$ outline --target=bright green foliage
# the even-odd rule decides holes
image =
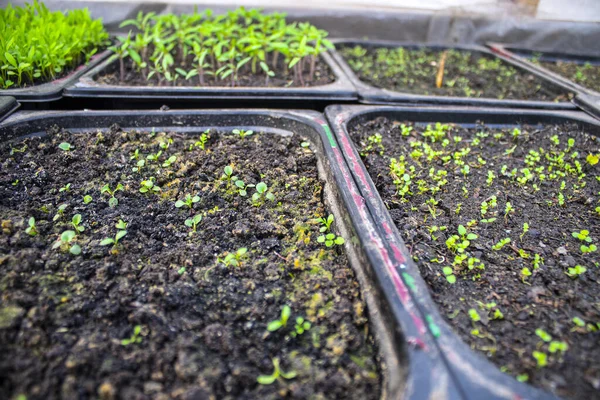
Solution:
[[[550,353],[563,352],[567,351],[568,349],[568,345],[566,342],[558,341],[552,341],[549,345],[548,350]]]
[[[258,376],[257,381],[260,384],[265,385],[269,385],[273,383],[280,377],[287,379],[292,379],[296,377],[297,373],[293,371],[286,373],[282,371],[280,367],[278,358],[274,358],[272,361],[274,368],[274,372],[270,375],[262,375]]]
[[[267,329],[267,330],[271,332],[279,330],[281,328],[286,326],[292,311],[290,307],[288,305],[284,305],[281,312],[280,318],[277,320],[272,321],[268,324]]]
[[[535,334],[539,337],[545,342],[548,343],[552,340],[552,336],[542,329],[540,328],[539,328],[535,330]]]
[[[253,194],[252,199],[253,202],[256,203],[260,202],[263,198],[263,197],[267,199],[267,200],[274,201],[275,197],[271,191],[268,191],[268,186],[263,182],[259,182],[256,186],[256,193]]]
[[[105,193],[111,196],[109,200],[109,205],[112,209],[118,205],[118,200],[115,196],[116,192],[125,190],[123,186],[120,182],[113,190],[111,190],[109,184],[105,184],[101,189],[101,194],[105,194]]]
[[[478,237],[478,235],[471,233],[467,233],[467,229],[463,225],[459,225],[458,230],[459,235],[453,235],[449,237],[446,241],[446,245],[450,251],[461,253],[464,253],[470,244],[470,242]]]
[[[453,270],[452,268],[447,266],[442,269],[447,281],[451,284],[454,284],[456,281],[456,277],[453,272]]]
[[[591,243],[592,242],[592,238],[589,235],[589,231],[587,230],[582,230],[579,232],[572,232],[572,236],[577,239],[578,239],[583,242]]]
[[[114,248],[118,245],[120,239],[124,237],[127,233],[126,229],[128,224],[121,220],[119,220],[117,224],[115,226],[118,230],[114,238],[107,238],[103,239],[100,243],[101,246],[113,245]]]
[[[71,151],[75,149],[70,143],[66,142],[63,142],[58,145],[58,146],[60,149],[66,152]]]
[[[66,251],[68,250],[71,254],[75,255],[79,255],[81,253],[81,249],[79,245],[74,242],[76,235],[76,231],[68,230],[63,232],[57,241],[51,248],[54,249],[60,248],[61,251]]]
[[[195,203],[199,202],[200,201],[200,197],[196,195],[192,197],[190,194],[186,194],[184,200],[177,200],[175,204],[175,207],[180,208],[184,206],[186,206],[191,209]]]
[[[193,230],[189,233],[191,234],[196,232],[197,230],[197,225],[201,222],[202,218],[202,215],[198,214],[190,218],[185,220],[184,224]]]
[[[61,219],[64,214],[64,212],[68,205],[66,204],[62,204],[58,207],[57,212],[53,218],[53,221],[57,221],[57,220]]]
[[[323,217],[318,219],[319,223],[322,225],[319,230],[322,233],[330,231],[330,227],[334,220],[334,215],[330,214],[325,218]]]
[[[217,262],[223,263],[225,266],[230,267],[228,266],[238,267],[242,265],[243,259],[247,257],[247,248],[239,248],[236,252],[232,253],[226,253],[225,257],[217,259]]]
[[[468,313],[470,317],[473,322],[477,322],[481,320],[481,318],[479,314],[476,309],[472,308],[468,310]]]
[[[580,249],[583,254],[591,253],[597,251],[597,246],[594,244],[590,244],[589,246],[583,245],[580,246]]]
[[[546,367],[548,363],[547,356],[545,353],[537,351],[533,351],[532,355],[535,359],[537,362],[537,367],[539,368]]]
[[[525,279],[533,274],[532,273],[529,269],[530,268],[524,267],[521,271],[521,277],[523,282],[525,283]]]
[[[28,221],[28,226],[25,231],[28,235],[32,236],[36,236],[39,233],[36,226],[36,222],[34,217],[30,217]]]
[[[71,225],[73,226],[73,227],[76,233],[80,233],[84,231],[85,229],[81,224],[82,217],[81,214],[77,214],[72,217]]]
[[[138,344],[142,342],[142,338],[140,336],[141,330],[141,326],[139,325],[135,325],[133,333],[131,337],[127,339],[123,339],[120,343],[124,346],[127,346],[131,344]]]
[[[566,273],[568,276],[574,279],[576,278],[587,271],[587,268],[584,267],[580,265],[576,265],[576,266],[572,268],[568,268],[568,270]]]
[[[193,148],[200,148],[201,150],[205,150],[207,141],[210,137],[209,133],[210,131],[211,130],[207,130],[201,134],[200,139],[190,146],[189,151],[193,150]]]
[[[101,20],[92,20],[87,9],[70,11],[66,13],[49,11],[44,4],[34,0],[32,4],[27,4],[23,7],[16,7],[9,4],[6,8],[0,10],[0,89],[29,86],[35,83],[46,82],[54,79],[61,74],[86,62],[103,46],[107,43],[108,33],[104,30]]]
[[[317,242],[320,243],[324,243],[327,247],[331,247],[335,245],[342,245],[346,242],[344,238],[333,233],[329,233],[327,234],[321,235],[317,238]]]
[[[333,45],[326,38],[328,33],[307,23],[286,23],[284,13],[262,14],[259,10],[239,8],[224,15],[214,15],[210,9],[200,13],[176,15],[170,14],[161,15],[139,13],[136,19],[124,21],[121,26],[134,26],[138,32],[133,37],[131,32],[112,48],[120,61],[121,81],[124,77],[125,62],[146,79],[154,77],[162,84],[176,85],[179,78],[188,81],[197,79],[198,85],[206,85],[207,76],[222,85],[236,86],[240,74],[262,74],[267,85],[277,66],[283,62],[287,68],[293,69],[295,82],[303,85],[306,79],[313,81],[317,56]]]
[[[311,328],[311,324],[310,322],[305,320],[303,317],[300,316],[296,318],[295,331],[296,332],[292,332],[292,336],[302,335],[305,331],[307,331]]]
[[[248,131],[241,129],[235,129],[231,132],[234,134],[238,136],[239,136],[240,139],[244,139],[245,137],[250,136],[254,133],[252,130],[246,130]]]
[[[499,241],[499,242],[492,246],[492,249],[497,251],[502,249],[503,247],[511,242],[511,239],[509,238],[504,238]]]
[[[88,204],[93,201],[93,198],[89,195],[85,195],[83,198],[83,200],[84,204]]]
[[[158,192],[162,190],[155,182],[156,181],[155,177],[150,177],[149,179],[143,180],[140,183],[140,187],[139,191],[142,193],[154,193]]]

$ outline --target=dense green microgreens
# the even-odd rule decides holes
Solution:
[[[269,385],[273,383],[280,378],[289,379],[294,379],[297,375],[296,371],[291,371],[287,373],[281,370],[278,358],[273,358],[272,360],[274,371],[271,375],[262,375],[258,376],[257,381],[260,384],[265,385]]]
[[[108,34],[104,29],[101,20],[92,20],[87,9],[69,11],[65,13],[60,11],[52,12],[42,3],[35,0],[31,3],[19,8],[10,4],[5,8],[0,9],[0,89],[29,86],[49,81],[86,62],[101,48],[107,44]]]
[[[119,61],[120,80],[124,79],[126,67],[131,67],[146,79],[155,77],[161,85],[176,85],[178,80],[195,81],[201,86],[206,85],[209,79],[222,85],[227,84],[235,86],[241,74],[260,74],[264,76],[266,85],[275,74],[276,66],[283,62],[286,69],[293,69],[295,82],[303,84],[314,79],[317,55],[334,46],[326,38],[328,33],[307,23],[286,23],[284,13],[262,14],[259,10],[239,8],[224,15],[215,16],[210,9],[200,13],[176,15],[170,14],[160,15],[139,13],[136,19],[124,21],[120,26],[134,26],[137,32],[134,36],[132,31],[112,48]]]

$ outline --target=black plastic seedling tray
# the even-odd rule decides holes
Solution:
[[[436,344],[465,397],[473,399],[553,399],[553,395],[517,381],[501,371],[494,365],[483,357],[470,349],[444,320],[430,295],[428,285],[422,278],[404,242],[348,134],[348,125],[364,121],[368,121],[381,116],[401,121],[405,120],[427,123],[440,122],[444,123],[473,124],[481,122],[491,125],[541,124],[576,123],[591,133],[600,134],[600,122],[580,112],[566,111],[511,110],[457,107],[429,107],[425,108],[382,106],[341,106],[337,105],[326,108],[326,116],[334,132],[359,191],[373,219],[382,243],[384,243],[394,269],[411,292],[419,309],[436,339]],[[386,290],[395,290],[389,286]]]
[[[4,96],[0,96],[0,122],[6,118],[15,111],[19,108],[19,104],[14,97]]]
[[[588,94],[600,96],[600,93],[576,83],[561,75],[529,61],[534,55],[539,54],[541,61],[564,61],[582,64],[588,62],[594,65],[600,65],[600,57],[587,56],[552,52],[536,52],[529,50],[513,48],[506,45],[494,43],[487,44],[495,54],[512,60],[516,63],[520,64],[522,68],[543,79],[550,80],[557,86],[561,86],[564,90],[572,92],[575,94]]]
[[[600,95],[595,96],[595,95],[580,94],[575,97],[574,102],[577,106],[589,114],[599,119],[600,119]]]
[[[66,87],[73,84],[77,79],[100,63],[108,58],[112,52],[106,49],[105,51],[93,56],[88,64],[81,65],[64,77],[45,83],[29,87],[21,88],[13,88],[0,90],[0,95],[13,97],[21,103],[39,103],[60,100]]]
[[[556,102],[527,100],[461,97],[421,95],[390,90],[375,87],[360,80],[339,52],[331,49],[332,56],[357,89],[360,102],[368,104],[407,104],[416,103],[422,105],[458,105],[481,106],[548,109],[576,109],[571,102]],[[513,61],[509,58],[492,52],[484,47],[475,45],[445,45],[429,44],[425,45],[408,42],[402,42],[371,40],[353,40],[339,39],[332,42],[339,47],[345,47],[358,45],[368,48],[384,47],[389,48],[403,47],[412,49],[425,48],[436,50],[455,49],[468,51],[502,59],[505,62],[519,69],[528,71],[522,65]],[[541,77],[545,86],[557,92],[566,92],[563,87],[550,80]]]
[[[165,101],[204,104],[216,101],[262,100],[291,102],[306,101],[349,102],[358,100],[356,90],[339,66],[334,62],[329,54],[323,53],[320,58],[329,66],[336,78],[335,82],[326,85],[310,87],[292,87],[288,88],[272,87],[204,87],[187,86],[171,87],[143,86],[129,86],[109,85],[98,83],[95,79],[119,60],[115,57],[111,57],[87,72],[65,90],[65,97],[80,98],[99,98],[119,100],[121,104],[136,104],[142,102]]]
[[[356,184],[353,175],[346,165],[344,156],[323,116],[313,111],[238,110],[179,111],[71,111],[19,112],[0,124],[0,142],[27,135],[43,135],[48,127],[57,125],[73,132],[107,130],[112,124],[118,124],[124,129],[156,129],[198,134],[208,128],[223,129],[241,128],[281,134],[297,133],[308,138],[318,158],[319,177],[325,182],[324,197],[327,205],[335,216],[337,228],[346,240],[345,248],[351,264],[355,271],[368,307],[371,328],[378,345],[383,383],[382,399],[422,399],[435,398],[460,399],[469,398],[456,385],[432,333],[428,327],[429,321],[423,318],[422,311],[413,300],[404,273],[395,268],[397,259],[374,223],[364,198]]]

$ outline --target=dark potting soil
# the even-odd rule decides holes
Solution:
[[[539,59],[532,59],[533,62],[539,64],[545,68],[569,79],[576,83],[593,90],[600,91],[600,65],[593,65],[589,63],[579,63],[563,61],[552,62],[537,60]]]
[[[315,218],[326,216],[315,155],[297,134],[287,137],[256,133],[242,139],[233,134],[211,131],[205,150],[195,145],[200,137],[176,133],[123,132],[116,126],[105,132],[70,133],[55,127],[44,137],[33,137],[1,147],[2,173],[0,177],[0,335],[0,398],[11,399],[22,393],[30,400],[63,398],[138,399],[378,398],[381,383],[360,289],[341,246],[328,247],[317,242],[320,227]],[[252,201],[253,187],[244,198],[222,178],[227,165],[232,166],[234,175],[247,184],[265,182],[275,199]],[[78,213],[84,230],[68,246],[51,249],[63,231],[74,229],[70,221]],[[292,307],[288,325],[274,332],[267,331],[267,324],[279,318],[284,305]],[[274,373],[273,360],[278,359],[283,375],[271,384],[259,384],[256,377]],[[102,239],[116,237],[118,220],[125,222],[127,234],[115,245],[101,246]],[[163,190],[140,193],[140,181],[152,178]],[[119,204],[109,207],[110,195],[100,190],[107,183],[112,191],[121,183],[124,189],[114,194]],[[227,265],[221,260],[245,247],[239,266]],[[303,317],[313,325],[307,331],[296,335],[296,318]],[[174,206],[188,194],[199,197],[191,208]],[[202,216],[195,233],[184,222],[196,215]],[[35,216],[36,236],[26,233],[29,218]],[[134,173],[136,150],[146,165]],[[82,248],[79,256],[68,253],[73,242]],[[58,147],[64,141],[75,148],[65,152]],[[163,150],[158,162],[145,157]]]
[[[517,69],[497,58],[493,58],[477,52],[454,50],[441,51],[428,49],[390,48],[367,48],[360,46],[348,46],[338,49],[360,80],[379,88],[420,95],[446,96],[484,98],[559,101],[568,100],[568,96],[550,88],[533,75]],[[442,84],[439,89],[436,85],[436,80],[444,52],[446,54]]]
[[[315,67],[314,78],[310,80],[309,67],[305,68],[303,75],[303,82],[295,81],[293,69],[287,69],[282,59],[280,59],[274,72],[275,76],[269,78],[267,83],[265,75],[259,67],[256,73],[252,73],[251,68],[244,66],[239,73],[234,87],[308,87],[324,85],[332,83],[337,79],[329,67],[322,59],[318,57]],[[175,86],[214,87],[232,87],[231,78],[219,79],[207,74],[204,79],[204,85],[200,85],[199,78],[194,77],[187,81],[180,76],[174,83],[166,81],[160,82],[156,76],[147,79],[139,72],[134,69],[127,63],[124,81],[120,81],[119,62],[117,61],[108,66],[106,70],[95,79],[100,84],[124,86],[146,86],[169,87]]]
[[[431,124],[431,129],[381,117],[350,128],[351,135],[375,184],[443,315],[464,341],[487,357],[505,372],[531,384],[568,398],[591,399],[600,397],[600,299],[598,295],[600,280],[600,256],[598,250],[583,254],[581,246],[600,245],[599,164],[591,165],[586,159],[589,153],[599,155],[600,142],[574,126],[524,126],[518,131],[481,126],[467,129],[459,126]],[[589,230],[590,242],[576,238],[571,233]],[[451,244],[454,238],[461,244],[468,239],[462,253]],[[509,237],[511,242],[496,250],[491,247]]]

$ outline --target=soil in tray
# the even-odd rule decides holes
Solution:
[[[573,126],[524,126],[519,129],[502,129],[480,126],[468,128],[438,124],[415,126],[381,117],[350,128],[351,135],[376,186],[443,315],[464,341],[487,357],[506,373],[566,398],[585,399],[597,398],[600,394],[600,323],[599,272],[600,220],[598,153],[600,142]]]
[[[44,137],[33,137],[1,147],[2,173],[0,180],[0,296],[0,398],[13,398],[22,393],[29,399],[81,398],[117,399],[337,398],[376,399],[380,394],[380,380],[361,291],[341,246],[327,247],[317,241],[321,224],[314,219],[327,215],[322,198],[323,186],[317,176],[317,157],[297,134],[285,137],[264,133],[241,137],[230,133],[208,132],[209,138],[179,133],[122,132],[115,125],[110,131],[73,134],[55,127]],[[226,166],[248,186],[246,197],[238,193],[242,188],[224,178]],[[287,304],[291,312],[286,325],[270,332],[267,327],[279,318]],[[72,241],[54,246],[63,231],[78,232]],[[253,198],[260,181],[269,186],[257,200]],[[281,371],[277,379],[272,374],[278,361]],[[35,217],[34,231],[30,229],[29,217]],[[115,246],[105,238],[119,239]]]
[[[426,95],[483,98],[559,101],[568,100],[567,96],[550,88],[537,78],[532,75],[515,68],[498,59],[476,52],[453,50],[440,51],[427,49],[391,48],[367,48],[360,46],[342,47],[339,51],[360,80],[379,88],[418,95]]]
[[[585,87],[598,91],[600,91],[600,65],[595,65],[588,63],[579,63],[564,61],[560,61],[552,62],[540,60],[534,57],[531,61],[570,80]]]
[[[274,70],[275,75],[267,81],[264,73],[252,73],[250,67],[241,69],[239,72],[235,87],[306,87],[326,85],[332,83],[337,79],[326,63],[318,57],[315,67],[314,77],[311,81],[310,77],[309,70],[304,71],[303,76],[303,81],[294,80],[294,73],[292,69],[286,68],[285,63],[280,59],[277,66]],[[231,87],[231,79],[222,80],[210,75],[206,75],[204,79],[204,85],[200,85],[199,78],[195,77],[188,80],[182,78],[171,82],[164,80],[162,82],[154,76],[149,79],[147,79],[139,72],[127,65],[124,80],[120,82],[119,71],[119,62],[117,61],[109,66],[104,73],[95,78],[96,82],[107,85],[130,86],[145,86],[168,87],[178,86],[207,87]],[[189,64],[193,63],[191,57]]]

